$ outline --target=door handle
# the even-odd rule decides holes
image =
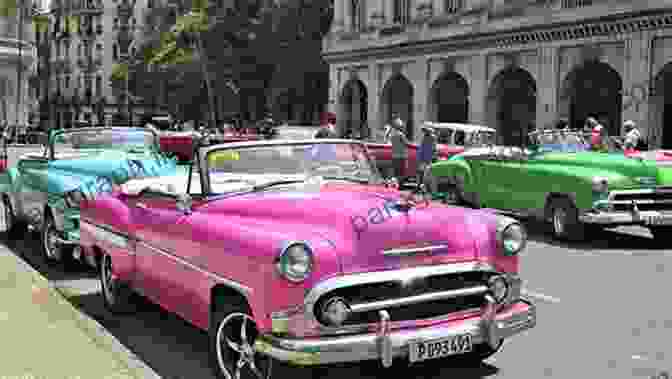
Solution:
[[[148,209],[148,207],[145,203],[141,202],[137,202],[136,204],[135,202],[135,207],[138,208],[146,210]]]

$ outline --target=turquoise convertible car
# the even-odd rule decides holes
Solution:
[[[43,146],[42,153],[27,154],[20,158],[16,165],[0,172],[0,231],[8,233],[10,239],[22,239],[28,227],[39,230],[42,254],[50,264],[82,259],[79,249],[79,205],[81,201],[112,190],[114,186],[134,178],[174,174],[178,167],[175,161],[160,152],[158,135],[152,129],[125,127],[103,127],[60,130],[53,130],[40,141]],[[95,267],[97,262],[85,262]]]

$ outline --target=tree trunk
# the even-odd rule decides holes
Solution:
[[[209,69],[207,63],[207,55],[204,50],[201,35],[198,35],[196,39],[197,44],[197,48],[199,56],[199,60],[201,64],[202,71],[206,86],[209,109],[209,127],[215,129],[216,125],[215,106],[213,92],[212,90]]]

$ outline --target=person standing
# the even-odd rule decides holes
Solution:
[[[436,134],[433,128],[426,126],[422,127],[423,136],[418,152],[418,159],[417,157],[418,165],[417,171],[418,178],[417,183],[422,183],[423,178],[425,169],[433,162],[435,156],[436,148],[436,143],[437,139]]]
[[[390,133],[390,137],[392,146],[392,164],[395,176],[400,188],[405,180],[405,172],[408,156],[408,146],[409,142],[404,133],[404,123],[399,117],[393,120],[391,125],[392,129]]]
[[[626,120],[623,125],[625,134],[624,139],[624,150],[635,150],[640,144],[641,134],[636,126],[635,122],[631,120]]]
[[[318,139],[325,138],[337,138],[335,127],[335,115],[333,118],[331,114],[324,118],[324,119],[320,126],[320,128],[316,134],[315,134],[314,138]]]

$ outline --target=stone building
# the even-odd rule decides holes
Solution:
[[[519,143],[531,128],[547,127],[561,117],[567,117],[574,127],[581,127],[586,117],[593,115],[602,120],[611,135],[620,134],[622,121],[629,119],[636,121],[652,146],[672,149],[672,85],[672,2],[665,0],[638,1],[622,0],[355,0],[335,2],[335,20],[331,31],[324,40],[324,57],[330,65],[330,109],[338,113],[340,129],[356,128],[365,122],[373,130],[379,129],[396,113],[409,122],[408,135],[418,138],[420,123],[425,120],[481,123],[498,129],[502,143]]]
[[[29,81],[33,75],[36,58],[36,51],[32,44],[34,37],[31,25],[31,3],[27,3],[22,15],[14,9],[6,12],[0,18],[0,122],[14,125],[27,126],[29,113],[32,103]]]
[[[112,115],[126,109],[126,93],[112,88],[110,78],[117,64],[126,62],[134,53],[136,41],[139,37],[145,9],[152,7],[152,0],[52,0],[50,7],[50,24],[47,32],[51,48],[50,55],[50,91],[44,95],[49,97],[52,108],[50,117],[53,121],[52,127],[64,127],[76,120],[97,123],[102,123]]]

